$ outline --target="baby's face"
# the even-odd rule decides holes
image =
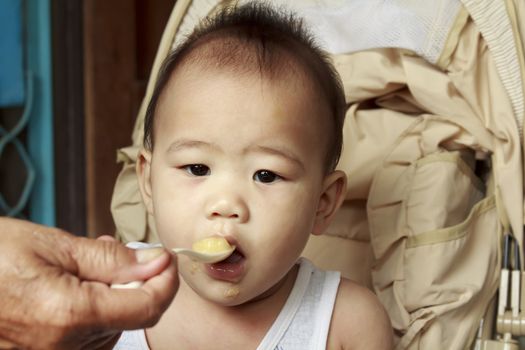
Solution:
[[[166,247],[191,247],[193,242],[211,236],[223,236],[238,249],[227,261],[211,265],[193,262],[187,257],[179,256],[179,271],[186,282],[203,297],[225,305],[237,305],[257,297],[282,279],[301,253],[313,228],[323,186],[326,142],[323,138],[329,131],[320,118],[327,118],[318,100],[304,86],[303,81],[292,77],[280,82],[273,82],[251,76],[231,76],[226,73],[189,70],[178,74],[167,86],[157,108],[154,133],[155,145],[150,164],[151,206],[160,238]]]

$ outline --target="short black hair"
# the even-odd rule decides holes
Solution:
[[[144,147],[151,151],[154,145],[153,132],[154,117],[160,97],[171,77],[178,68],[185,64],[207,65],[230,71],[237,74],[260,72],[264,76],[271,79],[278,79],[283,72],[299,68],[313,84],[316,94],[328,105],[331,115],[331,134],[326,136],[328,147],[326,169],[333,170],[337,164],[342,150],[342,130],[346,109],[345,96],[340,78],[325,52],[320,49],[306,29],[302,20],[284,9],[275,9],[259,1],[239,6],[226,7],[214,15],[204,19],[186,39],[166,57],[160,70],[154,90],[146,112],[144,126]]]

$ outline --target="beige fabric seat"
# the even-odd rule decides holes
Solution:
[[[323,268],[341,270],[344,275],[373,289],[388,310],[395,332],[397,347],[401,349],[463,349],[473,343],[479,324],[498,288],[501,254],[500,243],[503,232],[512,231],[521,243],[523,230],[523,89],[525,67],[523,56],[525,4],[518,0],[470,1],[464,0],[447,33],[446,41],[436,62],[430,62],[411,50],[385,47],[335,54],[332,58],[342,78],[349,107],[344,132],[344,148],[339,167],[347,173],[349,185],[346,200],[325,236],[312,236],[303,254]],[[144,112],[162,60],[176,43],[202,18],[227,2],[208,0],[180,0],[176,4],[165,30],[135,127],[132,146],[119,150],[118,157],[123,167],[116,184],[112,206],[118,237],[124,241],[157,241],[153,219],[147,215],[139,194],[135,173],[136,156],[142,142]]]

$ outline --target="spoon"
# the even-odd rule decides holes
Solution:
[[[204,263],[215,263],[224,260],[232,254],[236,247],[230,245],[223,237],[210,237],[193,243],[192,249],[184,248],[172,248],[171,250],[177,254],[182,254]],[[134,281],[126,283],[120,284],[117,283],[111,284],[111,288],[118,289],[130,289],[139,288],[143,283],[143,281]]]
[[[231,246],[226,250],[212,252],[198,251],[198,250],[183,248],[174,248],[171,250],[177,254],[182,254],[199,261],[205,263],[215,263],[221,261],[225,259],[231,255],[235,249],[235,246]]]

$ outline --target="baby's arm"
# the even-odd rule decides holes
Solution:
[[[368,349],[389,350],[393,348],[393,337],[391,324],[388,315],[376,296],[368,289],[355,283],[343,278],[340,284],[332,318],[328,340],[327,349]]]

